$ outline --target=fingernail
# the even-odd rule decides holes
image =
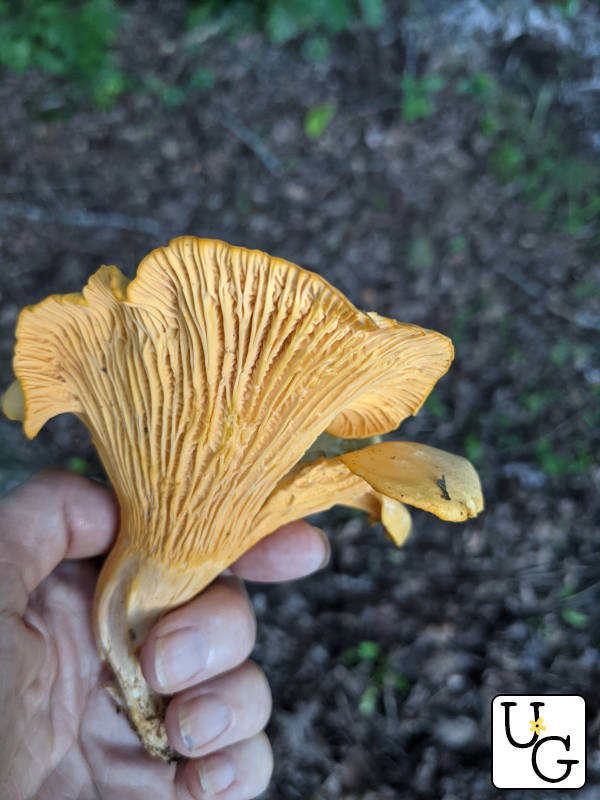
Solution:
[[[199,762],[197,767],[199,779],[202,791],[207,799],[231,786],[236,777],[235,768],[232,762],[224,755],[217,754]]]
[[[324,531],[319,528],[314,528],[320,535],[323,541],[325,552],[324,557],[318,569],[322,569],[329,563],[331,555],[331,548],[329,540],[327,536]]]
[[[159,637],[156,642],[155,669],[157,678],[161,687],[165,689],[173,688],[181,683],[189,680],[202,670],[205,666],[207,661],[207,648],[205,639],[196,628],[184,628]]]
[[[180,731],[183,740],[187,748],[192,751],[197,749],[207,744],[226,730],[232,722],[232,714],[231,709],[214,695],[202,695],[190,701],[181,709],[179,716]]]

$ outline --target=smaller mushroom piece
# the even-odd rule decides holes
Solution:
[[[484,503],[479,478],[472,464],[466,459],[426,445],[410,442],[385,442],[345,454],[339,457],[352,472],[360,477],[377,491],[390,498],[427,511],[447,521],[461,521],[475,516],[483,510]]]
[[[2,410],[6,417],[12,420],[24,422],[25,416],[25,404],[23,392],[19,381],[15,380],[6,391],[2,397]]]

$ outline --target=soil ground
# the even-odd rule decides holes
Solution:
[[[257,32],[232,43],[223,35],[210,36],[202,46],[202,64],[215,72],[214,87],[188,95],[180,107],[168,111],[149,93],[126,93],[111,111],[82,110],[52,122],[35,112],[47,88],[43,74],[5,75],[0,88],[0,373],[9,381],[14,327],[19,309],[52,293],[78,290],[101,263],[116,264],[131,276],[147,251],[182,233],[219,238],[284,257],[322,274],[360,307],[450,334],[457,348],[454,364],[425,408],[396,434],[470,456],[481,472],[487,512],[465,525],[451,525],[417,512],[410,541],[399,551],[360,517],[338,508],[318,520],[331,536],[332,563],[320,574],[292,585],[250,587],[260,627],[255,657],[271,680],[275,709],[269,727],[277,764],[268,800],[492,799],[499,793],[490,785],[490,701],[498,693],[571,693],[585,696],[588,713],[588,786],[573,797],[597,798],[600,784],[600,610],[600,436],[600,261],[589,237],[564,234],[524,203],[512,184],[501,184],[489,170],[489,144],[481,132],[476,103],[447,86],[435,96],[435,112],[412,123],[402,118],[399,83],[409,55],[403,5],[396,3],[383,32],[358,29],[334,40],[330,57],[317,65],[303,59],[298,42],[276,47]],[[151,71],[173,79],[190,67],[185,57],[177,59],[184,4],[172,1],[160,4],[134,2],[116,48],[122,64],[133,75]],[[86,431],[72,418],[51,421],[34,441],[27,441],[17,425],[0,420],[0,478],[4,490],[45,465],[82,458],[90,475],[99,471]],[[302,123],[308,109],[332,101],[337,109],[332,121],[316,140],[306,137]],[[501,81],[505,64],[502,48],[489,54]],[[577,133],[587,122],[574,120],[572,146],[584,150]],[[516,790],[503,795],[511,800],[532,795]],[[440,54],[430,53],[438,71],[444,68]]]

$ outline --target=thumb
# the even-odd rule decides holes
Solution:
[[[50,469],[39,473],[0,500],[0,587],[12,587],[8,596],[0,588],[0,608],[16,608],[23,603],[22,593],[29,594],[64,558],[82,558],[97,555],[107,550],[115,536],[118,528],[118,505],[111,490],[66,470]]]

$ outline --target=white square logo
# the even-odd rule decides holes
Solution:
[[[586,722],[584,697],[576,695],[499,695],[492,700],[492,784],[499,789],[572,789],[584,787],[586,779]]]

